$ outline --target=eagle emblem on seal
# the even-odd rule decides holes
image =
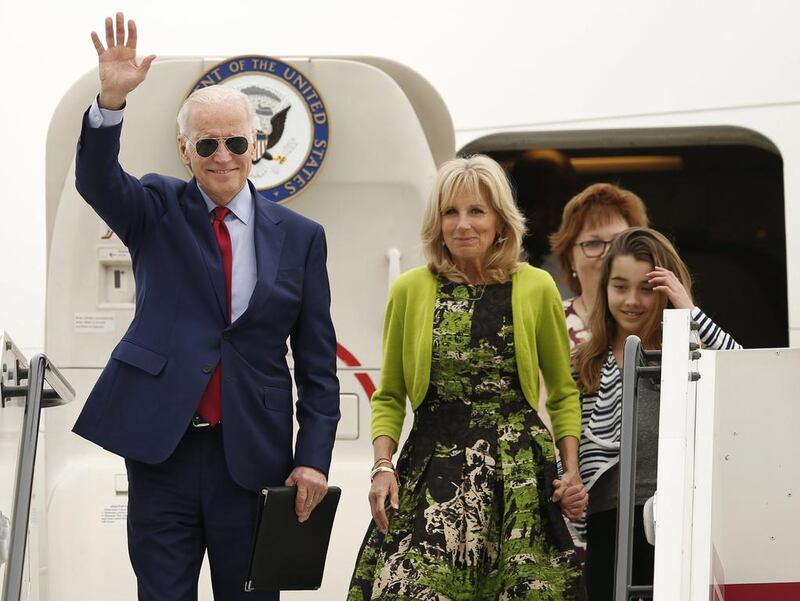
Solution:
[[[253,105],[259,124],[256,134],[256,158],[251,162],[255,164],[262,160],[271,161],[275,160],[281,163],[285,162],[286,156],[274,155],[269,151],[280,141],[284,131],[287,117],[292,105],[272,90],[260,86],[252,85],[241,89],[243,93],[247,95]]]

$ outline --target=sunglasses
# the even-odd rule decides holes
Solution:
[[[225,138],[202,138],[193,142],[186,137],[187,141],[194,145],[195,152],[202,158],[207,158],[213,155],[217,151],[221,139],[229,151],[236,155],[242,155],[247,152],[249,145],[249,140],[244,136],[232,136]]]

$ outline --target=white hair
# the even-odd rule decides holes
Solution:
[[[216,105],[230,103],[239,103],[245,111],[248,126],[251,130],[258,129],[258,123],[254,108],[246,95],[237,89],[222,85],[211,85],[194,91],[186,98],[177,115],[177,122],[180,134],[184,136],[188,135],[190,115],[193,107],[200,105]]]

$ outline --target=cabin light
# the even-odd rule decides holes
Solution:
[[[627,172],[653,172],[680,171],[685,166],[682,157],[670,155],[634,155],[626,156],[570,157],[570,162],[576,172],[585,174],[592,173]]]

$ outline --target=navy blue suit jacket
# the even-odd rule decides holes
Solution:
[[[215,365],[222,360],[222,416],[225,454],[229,471],[236,482],[249,490],[282,483],[294,466],[305,465],[328,473],[339,414],[339,386],[336,374],[336,339],[329,312],[330,294],[326,263],[326,243],[322,226],[264,198],[254,190],[257,282],[247,310],[232,324],[227,323],[227,297],[221,257],[207,209],[196,183],[149,173],[140,180],[125,173],[118,162],[120,126],[94,129],[87,126],[85,116],[76,158],[76,185],[79,192],[130,250],[136,284],[135,316],[88,398],[73,431],[123,457],[147,463],[161,463],[169,457],[188,428]],[[297,392],[297,419],[299,426],[293,455],[293,410],[291,377],[286,363],[287,339],[291,342]]]

